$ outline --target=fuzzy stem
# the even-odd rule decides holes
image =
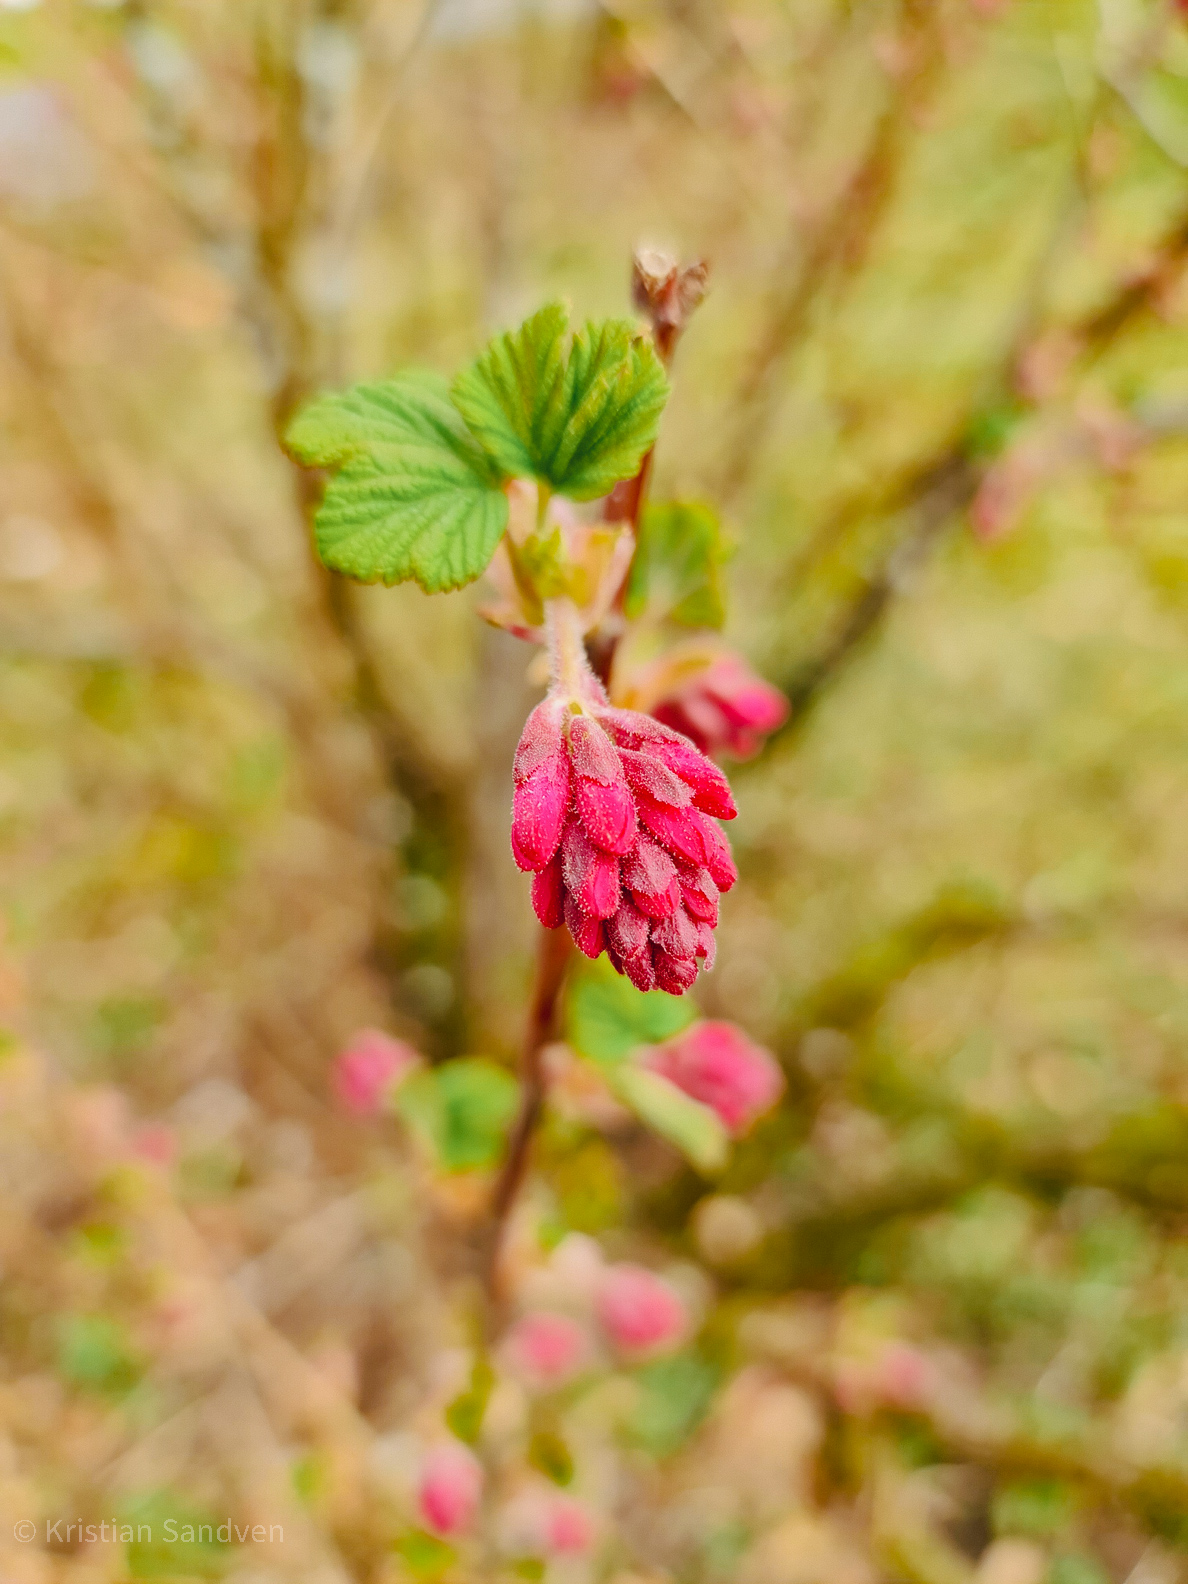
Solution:
[[[570,598],[556,598],[545,602],[545,617],[549,656],[551,690],[585,702],[598,695],[600,689],[587,655],[579,611]]]

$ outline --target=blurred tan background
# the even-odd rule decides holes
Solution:
[[[411,1433],[451,1392],[469,1336],[450,1240],[476,1211],[474,1184],[435,1180],[392,1124],[345,1119],[326,1082],[332,1055],[360,1025],[386,1026],[432,1055],[514,1057],[531,962],[528,893],[506,850],[511,751],[534,693],[525,648],[474,619],[475,590],[445,597],[333,584],[312,562],[306,515],[316,483],[285,460],[276,436],[309,393],[415,362],[450,371],[551,294],[582,316],[625,313],[630,250],[644,239],[712,260],[712,291],[681,345],[658,457],[658,490],[716,501],[733,535],[731,640],[792,699],[792,722],[758,760],[735,770],[739,867],[702,1009],[738,1020],[785,1061],[790,1094],[715,1189],[672,1167],[637,1183],[621,1151],[598,1144],[613,1208],[587,1230],[697,1266],[722,1374],[663,1455],[620,1451],[610,1412],[586,1429],[608,1541],[580,1565],[592,1579],[855,1584],[1175,1584],[1188,1531],[1188,963],[1185,959],[1188,706],[1188,27],[1171,0],[643,0],[534,6],[510,0],[8,0],[0,5],[0,848],[5,1054],[0,1070],[0,1576],[5,1584],[167,1578],[400,1580],[413,1574],[391,1545]],[[287,1523],[285,1547],[144,1556],[117,1545],[15,1543],[17,1519],[125,1512],[168,1500]],[[934,1374],[927,1410],[898,1414],[882,1369],[896,1339]]]

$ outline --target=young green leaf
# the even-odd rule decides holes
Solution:
[[[711,506],[698,503],[673,502],[646,506],[643,512],[625,600],[626,615],[634,621],[646,614],[656,620],[666,619],[690,627],[721,628],[726,618],[720,568],[727,554],[719,521]]]
[[[567,1444],[559,1432],[551,1428],[543,1427],[535,1430],[529,1442],[527,1460],[530,1466],[542,1474],[554,1484],[563,1487],[572,1483],[575,1471],[573,1457]]]
[[[507,525],[508,505],[499,472],[469,436],[449,400],[446,382],[430,374],[408,373],[384,382],[356,386],[345,392],[319,397],[301,412],[285,436],[290,451],[305,464],[336,469],[314,521],[317,552],[326,566],[361,581],[391,584],[412,579],[430,593],[461,587],[484,572]]]
[[[444,1171],[451,1172],[485,1168],[497,1162],[517,1103],[518,1083],[505,1069],[482,1057],[456,1059],[414,1075],[403,1083],[397,1093],[397,1107],[407,1123],[430,1143]]]
[[[495,1382],[494,1370],[485,1355],[479,1354],[475,1359],[468,1388],[452,1400],[445,1410],[445,1419],[448,1427],[458,1439],[471,1446],[477,1443]]]
[[[617,482],[633,476],[654,441],[669,387],[655,348],[626,320],[589,321],[567,344],[568,315],[562,304],[546,305],[518,328],[497,337],[452,386],[453,400],[474,434],[506,475],[535,478],[574,500],[592,499],[608,492]]]
[[[683,998],[675,998],[661,991],[640,992],[611,968],[604,958],[582,971],[573,982],[567,997],[567,1033],[569,1041],[580,1054],[595,1062],[608,1065],[622,1062],[641,1045],[662,1043],[685,1028],[699,1016],[696,1009]]]
[[[611,1068],[607,1075],[610,1088],[648,1127],[679,1149],[696,1168],[707,1173],[719,1171],[725,1165],[729,1150],[729,1139],[721,1120],[712,1108],[690,1098],[666,1078],[645,1068],[626,1063]]]
[[[627,1429],[631,1439],[656,1457],[668,1457],[681,1446],[704,1419],[711,1406],[714,1392],[720,1382],[720,1371],[696,1353],[682,1353],[671,1358],[658,1360],[642,1368],[635,1377],[641,1392]]]
[[[436,1584],[454,1565],[457,1559],[457,1552],[447,1542],[423,1529],[411,1529],[398,1537],[394,1543],[394,1549],[412,1575],[422,1584]]]

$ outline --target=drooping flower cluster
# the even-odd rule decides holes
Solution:
[[[567,925],[577,947],[591,959],[605,951],[616,969],[643,991],[659,988],[679,996],[695,982],[699,964],[713,966],[719,894],[733,885],[738,874],[717,820],[733,818],[737,809],[721,771],[682,735],[639,712],[612,708],[592,676],[584,681],[580,696],[555,689],[529,716],[515,758],[512,851],[519,868],[536,873],[531,895],[538,919],[549,929]]]

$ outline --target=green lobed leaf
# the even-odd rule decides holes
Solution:
[[[691,627],[721,628],[726,617],[720,569],[728,554],[719,519],[711,507],[700,503],[673,502],[645,506],[625,597],[625,613],[634,621],[646,614],[657,620],[666,619]]]
[[[430,594],[460,587],[476,579],[486,568],[507,525],[508,505],[499,472],[471,439],[450,402],[446,382],[432,374],[409,372],[387,381],[361,385],[316,399],[300,413],[285,436],[289,449],[302,463],[335,469],[315,518],[316,549],[325,566],[361,581],[392,584],[412,579]]]
[[[608,1083],[613,1092],[652,1130],[677,1147],[698,1170],[708,1173],[717,1172],[725,1165],[729,1151],[729,1139],[721,1119],[713,1109],[691,1098],[660,1074],[629,1064],[622,1064],[608,1071]]]
[[[409,1077],[398,1090],[397,1105],[406,1122],[430,1143],[443,1169],[449,1172],[480,1169],[493,1165],[501,1157],[507,1131],[517,1106],[519,1084],[505,1069],[485,1058],[470,1057],[453,1060]]]
[[[661,991],[639,992],[603,959],[582,969],[573,979],[567,997],[567,1036],[570,1044],[583,1056],[602,1065],[623,1062],[641,1045],[660,1043],[676,1035],[699,1016],[696,1007],[684,998],[674,998]]]
[[[590,321],[567,341],[568,315],[564,305],[551,302],[516,329],[497,337],[452,386],[453,400],[473,433],[506,475],[535,478],[574,500],[593,499],[635,474],[655,439],[669,387],[662,365],[650,341],[627,320]]]

